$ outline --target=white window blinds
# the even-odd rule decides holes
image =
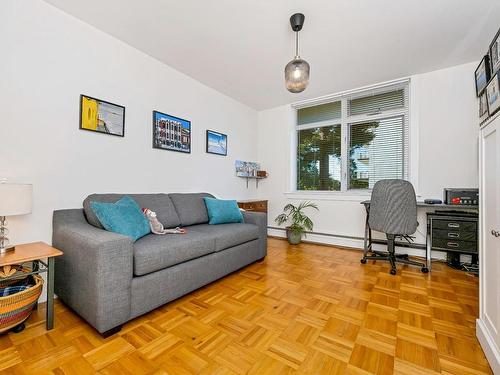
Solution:
[[[348,114],[351,116],[363,114],[376,114],[388,110],[402,108],[405,106],[405,100],[404,89],[397,90],[368,95],[348,100]]]
[[[301,125],[337,119],[341,117],[341,101],[337,101],[333,102],[310,107],[302,108],[297,111],[298,125]]]
[[[349,132],[349,158],[348,162],[349,168],[349,189],[371,189],[377,180],[386,179],[400,179],[404,177],[404,152],[403,133],[404,116],[396,116],[398,117],[387,118],[366,122],[349,124],[348,128]]]

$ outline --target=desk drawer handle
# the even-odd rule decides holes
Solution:
[[[496,237],[500,237],[500,232],[495,230],[493,230],[492,229],[491,234]]]
[[[447,246],[449,247],[453,247],[455,248],[459,247],[459,244],[455,242],[447,242]]]
[[[458,223],[448,223],[448,227],[453,228],[460,228],[460,224]]]
[[[455,232],[449,232],[448,235],[448,237],[455,238],[459,238],[460,236],[460,234]]]

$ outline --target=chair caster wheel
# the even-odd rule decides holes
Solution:
[[[391,275],[396,275],[396,269],[391,269],[390,272]]]
[[[422,267],[421,270],[422,273],[428,273],[429,271],[430,270],[426,267]]]
[[[365,264],[367,263],[367,260],[364,258],[360,260],[360,263]]]
[[[11,331],[15,333],[19,333],[23,331],[25,328],[25,324],[23,323],[20,324],[11,329]]]

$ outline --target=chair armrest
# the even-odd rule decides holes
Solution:
[[[260,251],[261,258],[264,258],[267,254],[267,213],[248,211],[242,211],[243,215],[244,222],[247,223],[257,225],[259,229]]]
[[[100,332],[104,332],[121,324],[130,318],[131,285],[133,274],[133,242],[130,237],[106,231],[88,224],[81,209],[55,211],[53,217],[53,246],[63,251],[64,255],[56,259],[55,286],[56,294],[90,323]]]

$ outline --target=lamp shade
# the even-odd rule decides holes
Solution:
[[[9,216],[22,215],[31,213],[32,205],[32,184],[0,183],[0,216]]]
[[[299,93],[305,90],[309,82],[310,71],[310,67],[308,62],[298,57],[297,57],[286,65],[285,70],[285,78],[286,86],[287,90],[293,93]]]

